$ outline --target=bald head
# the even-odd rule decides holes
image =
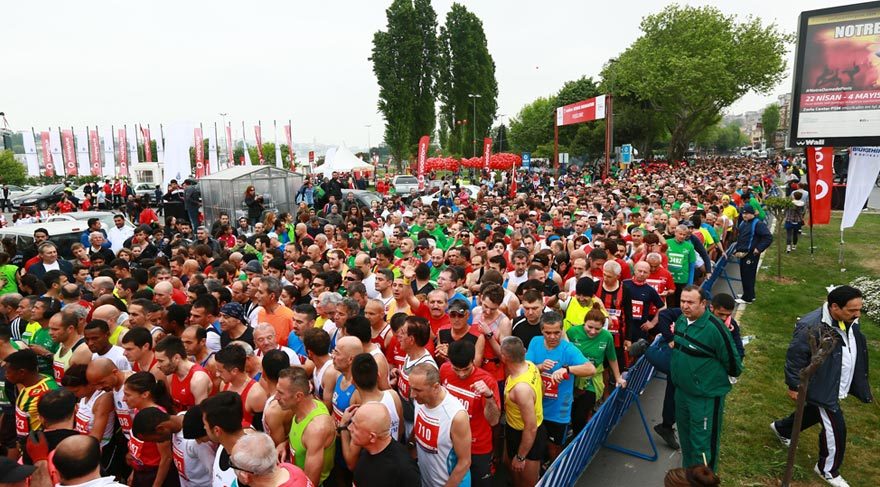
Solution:
[[[102,320],[106,322],[112,326],[117,324],[117,320],[121,313],[118,308],[113,305],[105,304],[96,308],[93,313],[93,320]]]
[[[370,433],[374,433],[379,439],[390,434],[391,419],[388,410],[383,404],[376,402],[367,402],[359,407],[352,420],[358,427]]]
[[[358,354],[363,353],[363,345],[357,337],[347,336],[339,339],[337,342],[336,348],[341,352],[348,356],[353,357]]]
[[[168,281],[159,281],[154,287],[154,291],[170,294],[173,290],[172,284]]]
[[[79,484],[98,479],[100,478],[99,468],[101,457],[99,441],[90,435],[74,435],[66,438],[59,443],[54,451],[53,464],[61,478],[61,484],[70,484],[73,479]]]
[[[118,370],[117,366],[109,359],[105,358],[100,358],[89,363],[86,377],[89,383],[104,391],[110,391],[122,384],[117,384],[116,373]]]

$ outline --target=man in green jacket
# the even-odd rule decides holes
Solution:
[[[674,346],[672,354],[670,376],[676,388],[675,412],[682,452],[682,467],[706,464],[714,471],[717,467],[718,455],[725,396],[732,387],[728,376],[737,377],[742,373],[742,359],[737,350],[730,332],[723,322],[707,310],[707,301],[699,287],[690,285],[683,289],[680,300],[682,314],[674,325]]]

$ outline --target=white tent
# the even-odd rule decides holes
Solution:
[[[340,146],[334,152],[328,151],[324,164],[314,169],[316,174],[329,175],[335,172],[343,173],[347,172],[373,170],[373,166],[357,157],[349,150],[345,146]]]

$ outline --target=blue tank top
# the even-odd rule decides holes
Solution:
[[[341,385],[344,377],[341,373],[336,381],[332,398],[333,412],[333,417],[337,424],[341,422],[342,417],[345,411],[350,405],[352,396],[356,389],[355,384],[352,382],[347,389],[343,389]]]

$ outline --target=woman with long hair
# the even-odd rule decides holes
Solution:
[[[263,199],[262,195],[256,195],[255,186],[251,185],[246,188],[244,196],[244,202],[247,207],[247,213],[250,224],[253,225],[261,218],[264,210]]]
[[[133,487],[172,486],[179,486],[179,477],[176,471],[172,466],[172,450],[170,441],[159,443],[149,442],[137,439],[132,432],[129,441],[129,452],[127,459],[133,470],[128,485]],[[149,372],[142,371],[134,373],[126,379],[123,392],[125,402],[132,411],[132,420],[137,416],[138,411],[151,407],[156,407],[170,414],[174,414],[172,401],[164,381],[159,381]]]

